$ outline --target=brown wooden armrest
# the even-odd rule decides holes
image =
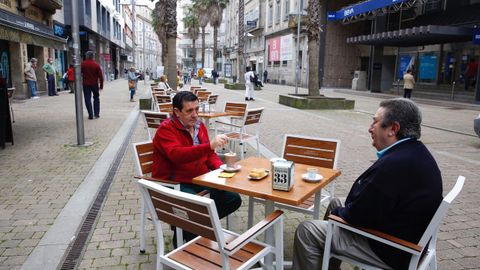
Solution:
[[[228,123],[216,120],[215,123],[223,124],[224,125],[231,126],[239,128],[241,128],[241,126],[230,123]]]
[[[422,252],[423,248],[420,246],[411,242],[407,241],[391,235],[381,232],[377,230],[365,228],[353,225],[349,223],[340,217],[332,214],[328,216],[328,220],[332,220],[350,227],[355,228],[362,231],[378,237],[403,246],[419,252]]]
[[[210,193],[209,192],[208,190],[204,190],[200,192],[195,195],[201,196],[205,196]]]
[[[145,176],[134,176],[135,179],[143,179],[155,182],[163,183],[167,184],[176,185],[181,183],[173,181],[168,180],[164,180],[156,178]]]
[[[242,245],[258,232],[279,218],[283,213],[284,212],[280,210],[276,210],[273,212],[264,219],[256,224],[251,228],[236,238],[225,246],[226,251],[231,251]]]

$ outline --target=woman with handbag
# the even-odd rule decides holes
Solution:
[[[130,102],[134,102],[134,100],[133,98],[135,94],[136,90],[137,82],[140,75],[136,75],[135,71],[135,67],[132,66],[129,70],[127,74],[128,81],[128,85],[130,92]]]

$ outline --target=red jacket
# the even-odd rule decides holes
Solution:
[[[83,85],[90,86],[95,86],[99,84],[99,88],[103,90],[103,73],[99,65],[92,59],[87,59],[81,63],[81,69],[83,76]]]
[[[74,69],[75,68],[71,67],[69,69],[68,67],[67,73],[67,77],[68,81],[73,82],[71,81],[75,81],[74,76]]]
[[[154,148],[152,170],[152,177],[167,180],[171,180],[186,183],[191,183],[193,178],[219,168],[222,163],[218,156],[210,147],[210,142],[205,124],[201,123],[199,128],[198,137],[200,144],[194,146],[192,137],[179,120],[174,116],[163,122],[157,131],[153,141]]]

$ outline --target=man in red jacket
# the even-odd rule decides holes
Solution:
[[[81,67],[83,78],[83,88],[85,104],[88,112],[88,119],[93,119],[93,115],[95,118],[99,118],[100,109],[99,90],[103,90],[103,73],[99,65],[93,60],[94,56],[94,52],[88,51],[86,54],[86,59],[82,62]],[[93,94],[93,111],[91,100],[92,92]]]
[[[227,137],[224,135],[218,135],[210,142],[207,130],[204,124],[200,121],[198,116],[199,104],[197,96],[188,91],[179,91],[173,99],[173,112],[170,118],[163,122],[157,131],[153,140],[154,148],[152,170],[152,177],[156,178],[181,182],[180,190],[190,193],[195,194],[204,190],[208,190],[211,198],[215,201],[216,206],[220,219],[232,213],[240,207],[241,201],[239,194],[196,185],[192,183],[192,178],[206,173],[212,170],[218,169],[223,164],[213,149],[220,147],[227,143]],[[188,241],[196,236],[184,231],[184,239]],[[174,239],[173,243],[177,243]]]

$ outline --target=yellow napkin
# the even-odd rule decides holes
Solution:
[[[235,174],[235,172],[224,172],[226,171],[222,172],[218,175],[218,177],[225,178],[230,178],[234,176]]]

